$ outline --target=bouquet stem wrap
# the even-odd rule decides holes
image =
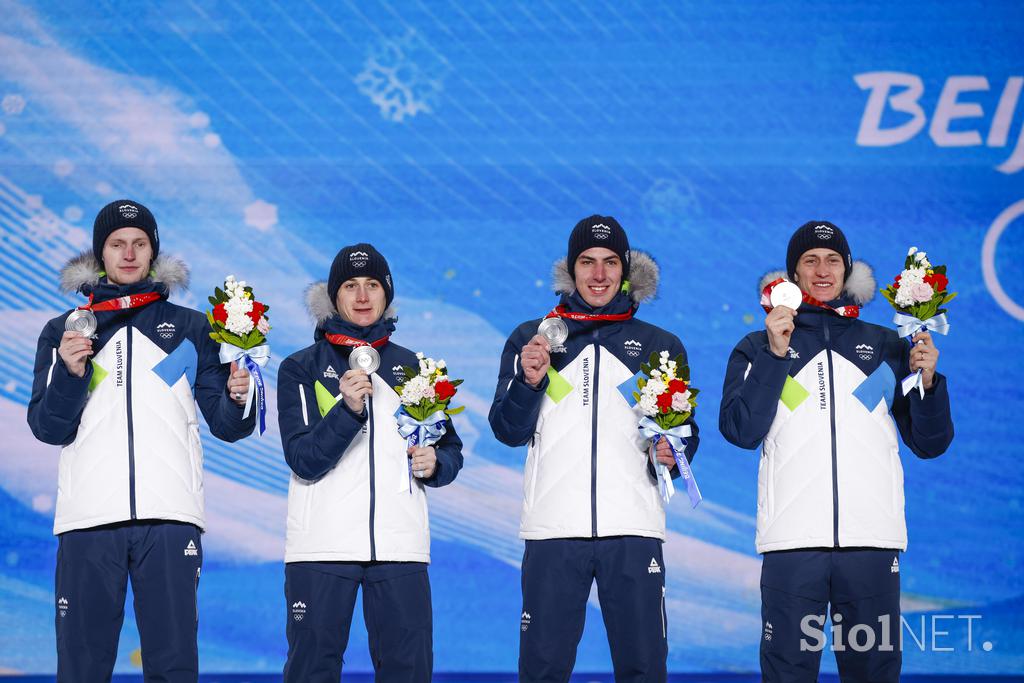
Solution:
[[[249,384],[243,415],[243,419],[247,419],[252,410],[254,397],[256,401],[258,418],[257,425],[258,436],[262,437],[266,430],[266,393],[264,380],[260,368],[266,366],[270,359],[270,346],[265,344],[247,349],[221,342],[219,354],[220,362],[226,364],[236,361],[250,373],[251,380]]]
[[[443,410],[439,410],[429,415],[423,420],[417,420],[406,411],[404,405],[395,412],[399,434],[406,439],[409,446],[418,446],[423,447],[435,445],[446,432],[445,424],[447,420],[447,416]],[[413,477],[411,459],[407,458],[407,477],[403,477],[398,489],[400,491],[408,490],[411,495]]]
[[[658,442],[665,438],[671,448],[672,454],[680,473],[686,484],[687,492],[692,508],[696,507],[702,499],[701,494],[688,461],[685,456],[686,438],[693,434],[690,425],[681,425],[667,430],[662,428],[651,418],[645,416],[640,420],[638,428],[644,437],[651,440],[651,455],[657,474],[659,490],[663,500],[667,505],[675,493],[675,489],[670,472],[670,468],[658,461],[654,456]]]
[[[913,336],[922,330],[927,330],[931,332],[944,335],[948,334],[950,325],[945,313],[939,314],[925,320],[921,320],[916,317],[897,312],[894,317],[893,322],[897,325],[899,336],[912,340]],[[902,391],[904,396],[910,393],[913,389],[917,388],[920,396],[924,398],[924,391],[922,371],[919,369],[901,380]]]

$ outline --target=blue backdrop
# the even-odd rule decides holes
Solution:
[[[551,308],[549,272],[576,220],[594,212],[616,215],[636,246],[654,253],[662,267],[661,297],[639,315],[678,334],[689,348],[703,438],[695,469],[707,501],[694,512],[678,497],[671,506],[666,552],[671,671],[755,671],[760,630],[757,556],[753,549],[757,454],[728,446],[715,429],[725,362],[734,342],[763,323],[755,285],[762,272],[781,266],[792,229],[812,217],[833,220],[884,283],[897,273],[911,244],[950,267],[952,334],[938,341],[954,402],[957,437],[945,457],[925,463],[904,452],[910,549],[901,561],[906,629],[906,672],[1015,672],[1024,668],[1021,445],[1016,435],[1024,312],[1024,163],[1021,42],[1024,14],[1019,3],[679,2],[322,2],[0,2],[0,372],[0,406],[5,424],[0,462],[0,670],[53,672],[52,520],[58,452],[34,441],[25,423],[35,342],[44,321],[81,301],[56,293],[59,266],[90,244],[92,217],[105,202],[126,195],[148,204],[160,223],[164,251],[182,255],[193,268],[192,293],[177,300],[198,307],[228,272],[249,281],[273,308],[271,386],[280,360],[312,339],[302,295],[344,243],[371,240],[392,262],[401,319],[396,341],[446,359],[463,386],[466,467],[453,487],[431,493],[436,666],[439,671],[512,671],[518,655],[520,542],[517,537],[523,451],[498,445],[485,422],[502,343],[512,327]],[[279,671],[285,651],[282,559],[287,481],[272,402],[267,437],[229,446],[206,437],[208,531],[200,596],[202,665],[208,671]],[[577,670],[611,670],[602,625],[593,600]],[[136,671],[138,640],[129,606],[118,670]],[[351,669],[370,669],[362,626],[355,626],[347,660]],[[889,325],[889,306],[879,298],[864,310],[866,319]]]

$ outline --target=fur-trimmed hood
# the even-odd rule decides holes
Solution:
[[[91,250],[81,253],[67,262],[61,269],[59,286],[62,293],[69,294],[82,291],[87,287],[93,287],[99,283],[103,271],[102,266]],[[151,266],[152,280],[166,285],[169,293],[173,293],[186,290],[189,286],[190,274],[188,266],[182,259],[170,254],[159,255]]]
[[[630,258],[629,296],[635,306],[651,300],[656,296],[660,278],[660,269],[652,256],[642,251],[630,249]],[[555,293],[570,295],[576,291],[575,281],[570,274],[566,258],[560,258],[553,263],[552,270],[552,288]]]
[[[870,266],[863,261],[857,260],[853,264],[844,282],[842,295],[850,298],[854,304],[862,307],[873,299],[877,290],[876,281]],[[763,290],[769,283],[780,278],[790,280],[789,276],[784,269],[770,271],[762,276],[758,285],[757,296],[760,297]]]
[[[329,318],[338,314],[334,302],[330,300],[327,281],[318,281],[309,285],[305,291],[305,300],[307,310],[317,327],[321,327]],[[398,320],[395,309],[391,304],[384,312],[382,319]]]

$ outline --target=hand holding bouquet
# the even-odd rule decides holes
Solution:
[[[896,310],[894,320],[900,336],[912,341],[915,336],[923,330],[944,335],[948,333],[949,326],[944,305],[956,297],[956,292],[949,293],[945,265],[933,266],[928,259],[926,253],[911,246],[905,260],[904,269],[895,279],[893,283],[880,291]],[[924,392],[922,371],[919,369],[901,381],[904,396],[917,387],[923,398]]]
[[[650,456],[656,469],[660,494],[667,505],[675,492],[669,468],[655,459],[655,453],[659,442],[664,439],[669,445],[677,467],[687,486],[687,492],[693,508],[701,501],[701,495],[685,455],[686,439],[692,435],[691,427],[685,423],[696,406],[696,397],[700,390],[689,386],[690,372],[681,355],[671,360],[667,351],[663,351],[658,354],[652,352],[649,362],[641,365],[642,376],[637,381],[638,391],[632,392],[642,416],[638,427],[645,438],[651,439]]]
[[[463,411],[465,406],[451,408],[450,403],[463,379],[449,380],[445,362],[426,357],[421,353],[417,353],[418,368],[403,366],[405,382],[395,388],[400,397],[401,404],[395,414],[400,435],[405,438],[410,447],[425,447],[435,444],[445,434],[448,417]],[[408,489],[411,494],[413,473],[410,461],[407,481],[404,477],[399,490]]]
[[[266,428],[265,421],[266,406],[264,381],[260,369],[268,363],[270,358],[270,348],[266,341],[266,335],[270,329],[267,313],[270,307],[255,299],[251,288],[243,281],[236,281],[232,274],[225,278],[223,289],[216,286],[213,296],[208,297],[213,310],[206,313],[211,327],[210,338],[220,343],[219,356],[221,363],[239,362],[251,375],[242,419],[248,418],[252,408],[253,398],[257,398],[258,412],[258,434],[262,437]]]

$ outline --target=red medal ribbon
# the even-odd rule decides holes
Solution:
[[[563,305],[559,305],[545,317],[545,319],[556,317],[578,321],[623,321],[632,318],[636,309],[632,307],[626,312],[621,314],[590,314],[567,311]]]
[[[852,318],[859,318],[860,306],[849,306],[833,307],[816,299],[807,293],[802,291],[802,301],[810,305],[834,312],[841,317]],[[766,313],[771,311],[773,307],[770,302],[770,296],[773,289],[780,283],[786,280],[783,278],[779,278],[766,285],[762,291],[760,304],[764,309]]]
[[[331,343],[340,346],[352,347],[369,346],[374,348],[378,348],[384,345],[388,342],[390,335],[381,338],[372,342],[368,342],[343,334],[333,334],[329,333],[324,336]]]
[[[107,300],[97,303],[93,303],[93,295],[90,294],[88,303],[78,307],[78,310],[90,310],[96,312],[131,309],[141,307],[160,299],[161,295],[155,292],[148,293],[129,295]]]

